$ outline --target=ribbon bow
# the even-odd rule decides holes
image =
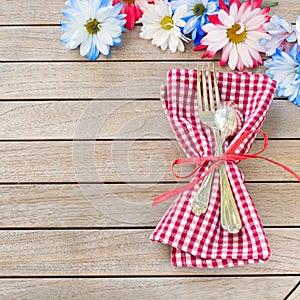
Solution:
[[[280,163],[265,157],[258,155],[265,151],[268,145],[268,136],[264,131],[260,130],[253,130],[251,131],[247,131],[242,134],[226,151],[223,156],[208,156],[185,158],[179,158],[175,160],[172,164],[171,168],[173,173],[176,178],[189,178],[201,169],[205,163],[209,162],[213,162],[212,166],[200,177],[195,179],[189,183],[167,192],[155,198],[152,204],[152,206],[156,205],[165,201],[183,192],[192,188],[196,185],[202,180],[210,173],[220,165],[226,161],[231,161],[235,163],[243,160],[252,159],[262,159],[269,162],[281,167],[291,174],[300,182],[300,176],[292,170],[286,166]],[[238,148],[245,140],[250,134],[261,133],[263,136],[264,145],[260,150],[255,153],[251,154],[235,154],[235,152]],[[179,165],[182,164],[196,164],[195,168],[190,174],[183,176],[177,175],[174,169],[175,165]]]

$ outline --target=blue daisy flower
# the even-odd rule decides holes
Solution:
[[[62,13],[69,21],[61,21],[61,28],[64,32],[61,39],[67,49],[74,49],[80,46],[80,54],[87,57],[90,60],[96,60],[101,52],[102,55],[110,56],[110,46],[116,46],[121,44],[121,35],[124,30],[124,25],[126,20],[122,19],[126,16],[120,13],[123,5],[120,3],[112,7],[112,0],[68,0],[66,3],[66,8]]]
[[[191,37],[195,45],[199,45],[201,41],[205,34],[202,29],[202,26],[209,23],[208,16],[217,14],[219,10],[219,0],[184,0],[186,1],[178,0],[172,0],[171,5],[173,9],[177,9],[180,5],[185,4],[188,8],[187,12],[183,18],[186,22],[186,26],[182,29],[184,34],[191,34]]]
[[[269,69],[265,72],[269,77],[277,81],[277,95],[280,96],[288,97],[289,101],[299,106],[300,108],[300,51],[298,50],[298,46],[296,43],[293,47],[289,53],[287,53],[279,49],[278,48],[272,58],[265,61],[265,66]]]

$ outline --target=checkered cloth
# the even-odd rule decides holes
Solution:
[[[236,234],[229,233],[221,227],[220,214],[220,196],[219,173],[217,169],[207,212],[199,216],[194,214],[191,209],[191,203],[200,184],[196,184],[193,188],[182,193],[172,204],[152,234],[150,240],[166,244],[172,246],[172,265],[181,267],[219,268],[266,261],[271,255],[270,250],[262,224],[250,195],[245,186],[243,172],[231,161],[226,161],[225,165],[232,190],[235,198],[242,222],[242,229]],[[197,78],[197,70],[173,69],[168,72],[166,85],[161,87],[161,99],[166,114],[180,144],[188,157],[208,156],[213,154],[214,140],[210,129],[199,121],[196,84]],[[221,73],[217,73],[221,101],[232,101],[236,103],[244,116],[244,122],[241,131],[233,138],[227,141],[227,147],[240,137],[242,133],[260,128],[265,118],[273,97],[276,87],[276,82],[264,75],[248,73]],[[234,153],[248,153],[257,134],[251,134]],[[197,172],[192,179],[199,178],[208,167],[208,163],[206,167]]]

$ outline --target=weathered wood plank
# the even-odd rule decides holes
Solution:
[[[38,0],[40,1],[29,0],[21,1],[19,2],[15,0],[2,0],[1,4],[0,17],[0,24],[39,24],[58,24],[62,18],[61,12],[65,7],[63,1],[53,0]]]
[[[41,276],[76,275],[80,276],[89,275],[107,276],[126,275],[130,276],[137,275],[172,275],[199,274],[199,269],[185,269],[171,267],[169,247],[164,245],[153,243],[148,240],[152,230],[47,230],[11,230],[7,231],[0,231],[1,242],[0,247],[0,276],[28,276],[37,275]],[[262,264],[250,265],[238,268],[226,268],[222,270],[201,270],[201,275],[222,275],[227,274],[231,275],[242,274],[280,274],[299,274],[300,262],[299,256],[300,238],[300,229],[267,229],[266,231],[273,253],[269,262]]]
[[[0,139],[10,140],[27,139],[72,139],[79,135],[83,139],[124,139],[147,138],[156,139],[167,138],[174,139],[175,137],[169,125],[161,104],[159,100],[155,101],[104,101],[35,101],[13,102],[9,101],[0,103]],[[292,126],[290,124],[296,124],[300,117],[300,110],[295,109],[295,106],[286,100],[275,100],[272,105],[262,129],[266,131],[270,138],[300,138],[300,128]],[[88,128],[81,136],[77,130],[79,125]]]
[[[113,185],[76,184],[42,185],[35,184],[33,185],[0,185],[0,192],[1,196],[0,209],[1,213],[0,228],[45,227],[57,228],[62,227],[82,228],[87,227],[115,227],[156,226],[170,204],[171,200],[151,208],[151,202],[154,197],[176,187],[176,184],[160,184],[148,187],[140,184],[130,185],[119,184]],[[297,212],[300,208],[299,198],[300,187],[298,183],[283,184],[279,183],[248,183],[247,186],[252,196],[264,226],[300,226],[300,216]]]
[[[77,136],[83,139],[115,139],[120,138],[124,139],[145,138],[157,139],[166,138],[175,138],[164,114],[162,106],[159,100],[155,101],[107,101],[44,101],[4,102],[0,103],[0,139],[8,139],[12,140],[23,139],[72,139]],[[291,117],[296,110],[289,109],[290,105],[284,103]],[[83,134],[79,134],[79,126],[88,128]],[[282,125],[282,130],[290,127]],[[291,134],[295,134],[295,130],[290,130]],[[275,132],[279,132],[276,128]]]
[[[0,146],[1,155],[0,182],[4,183],[17,182],[143,182],[175,181],[175,178],[170,169],[173,160],[184,155],[180,149],[177,141],[118,141],[74,142],[2,142]],[[240,163],[248,181],[295,181],[294,177],[282,169],[269,163],[256,160],[249,160]],[[299,140],[279,141],[269,141],[269,146],[264,155],[292,167],[294,171],[300,173],[300,158],[298,154],[300,144]],[[262,141],[257,141],[253,147],[253,151],[260,149]],[[189,172],[192,168],[187,168],[184,172]]]
[[[160,85],[165,82],[167,71],[172,68],[197,68],[198,62],[119,62],[103,61],[91,62],[87,61],[85,62],[21,63],[4,63],[0,64],[0,77],[1,99],[87,99],[104,98],[111,99],[115,98],[128,99],[137,99],[158,98],[160,94]],[[225,72],[230,71],[229,67],[223,67],[217,66],[216,69],[221,70]],[[263,73],[266,69],[261,66],[253,71]]]
[[[24,26],[17,26],[15,27],[0,27],[0,34],[2,42],[0,45],[0,61],[87,61],[87,58],[80,56],[78,49],[73,51],[65,49],[64,45],[60,40],[63,31],[58,26],[44,26],[40,27]],[[201,52],[197,51],[193,51],[194,43],[185,43],[186,48],[185,52],[173,55],[168,51],[163,52],[160,48],[155,47],[152,43],[139,37],[140,27],[138,27],[133,30],[124,32],[122,36],[122,45],[119,47],[112,47],[110,57],[100,55],[98,60],[110,61],[119,60],[160,60],[199,60]]]
[[[152,300],[166,299],[187,300],[202,299],[213,300],[221,298],[225,300],[252,300],[255,294],[255,299],[274,300],[282,300],[296,283],[299,278],[284,276],[276,277],[234,277],[226,278],[222,277],[204,278],[198,277],[182,278],[178,277],[172,278],[102,278],[54,279],[2,279],[0,282],[0,295],[2,299],[26,299],[31,300],[33,296],[41,300],[56,299],[113,299],[133,300],[144,299]]]
[[[2,3],[0,13],[0,25],[5,24],[58,24],[63,18],[61,12],[64,8],[63,1],[53,0],[39,0],[41,1],[29,0],[18,1],[14,0],[2,0]],[[280,0],[278,6],[272,9],[272,14],[281,16],[287,19],[291,22],[295,22],[297,17],[299,14],[299,8],[297,0]],[[268,3],[272,2],[272,0],[265,0],[264,3]]]

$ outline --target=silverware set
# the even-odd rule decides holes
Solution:
[[[226,128],[220,128],[216,113],[222,106],[220,99],[220,97],[214,63],[211,69],[209,63],[206,68],[202,65],[202,72],[198,66],[197,83],[197,95],[200,121],[210,129],[213,134],[215,141],[215,147],[213,155],[218,156],[224,155],[223,146],[226,136],[224,136],[224,132],[226,132]],[[241,221],[227,175],[225,164],[224,163],[219,166],[220,178],[221,200],[221,227],[231,233],[238,233],[242,226]],[[212,171],[202,182],[192,202],[192,211],[198,215],[205,213],[207,209],[211,195],[213,183],[214,181],[215,171]],[[227,120],[225,118],[225,125]]]

